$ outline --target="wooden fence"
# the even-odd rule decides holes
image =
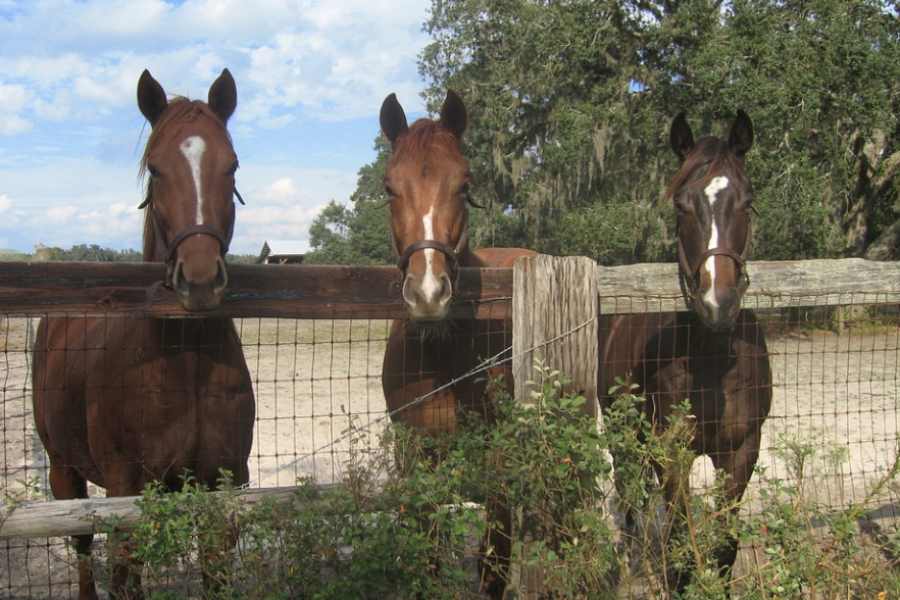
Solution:
[[[675,264],[648,264],[605,268],[581,257],[555,258],[542,256],[520,261],[514,269],[462,269],[454,318],[512,318],[514,322],[514,372],[523,382],[536,356],[576,378],[573,384],[591,396],[596,393],[597,346],[596,315],[613,313],[685,310]],[[250,317],[274,317],[291,319],[392,319],[406,315],[400,300],[398,270],[392,267],[375,268],[310,266],[230,265],[229,292],[222,304],[207,316]],[[178,318],[197,315],[184,313],[173,294],[161,289],[150,299],[147,292],[166,275],[163,264],[40,263],[0,262],[0,316],[88,315],[124,318],[149,316]],[[783,309],[900,304],[900,264],[846,259],[781,262],[751,262],[748,268],[752,284],[743,304],[752,309]],[[80,501],[25,503],[10,513],[0,510],[0,539],[74,535],[97,527],[106,515],[117,514],[120,527],[137,517],[131,499],[95,499]],[[260,494],[285,492],[281,490],[253,490],[246,498],[251,504]],[[534,533],[523,532],[521,540]],[[520,574],[524,582],[530,575]]]
[[[520,261],[515,270],[462,268],[454,318],[514,318],[515,379],[524,381],[536,357],[571,375],[579,388],[588,395],[596,394],[596,325],[586,327],[597,314],[685,310],[675,264],[642,264],[607,268],[580,257],[556,258],[543,256],[533,261]],[[403,318],[406,310],[399,298],[399,277],[395,267],[366,267],[233,265],[229,266],[229,292],[220,307],[202,316],[271,317],[300,319]],[[164,279],[165,266],[157,264],[39,262],[0,262],[0,316],[28,316],[65,315],[125,317],[160,316],[173,318],[198,316],[184,311],[173,294],[161,289],[151,303],[146,295],[154,282]],[[900,263],[844,259],[779,262],[750,262],[751,287],[745,296],[744,305],[758,310],[851,305],[900,304]],[[98,526],[104,519],[90,520],[88,516],[116,515],[130,519],[137,515],[123,499],[28,503],[10,514],[0,508],[0,539],[74,535]],[[548,340],[581,326],[582,332],[547,345]]]
[[[229,265],[229,292],[221,305],[206,316],[249,317],[276,317],[300,319],[369,317],[374,318],[400,318],[406,313],[400,299],[398,270],[393,267],[345,267],[282,265]],[[165,316],[172,317],[190,316],[182,309],[172,293],[160,289],[150,303],[147,294],[153,284],[165,279],[165,266],[152,263],[0,262],[0,313],[7,315]],[[744,305],[753,308],[780,308],[829,305],[900,303],[900,263],[867,261],[862,259],[822,260],[798,261],[756,261],[748,264],[751,283]],[[642,264],[616,267],[594,267],[600,314],[617,313],[617,307],[604,300],[628,297],[631,312],[684,309],[675,264]],[[462,268],[454,318],[477,318],[489,315],[497,319],[512,316],[513,270]]]

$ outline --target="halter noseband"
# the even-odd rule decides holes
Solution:
[[[454,283],[456,282],[459,274],[459,252],[454,250],[444,243],[434,240],[421,240],[408,246],[398,257],[397,262],[401,273],[405,274],[408,267],[411,256],[416,252],[423,249],[432,249],[440,251],[448,258],[450,265],[451,278]],[[463,241],[457,247],[463,247]]]
[[[234,217],[229,221],[227,229],[224,234],[208,225],[195,224],[188,227],[178,233],[171,242],[167,243],[153,208],[152,183],[148,188],[148,192],[144,201],[139,205],[139,209],[147,208],[151,211],[150,216],[153,227],[157,245],[163,252],[164,260],[167,267],[166,278],[164,282],[159,282],[151,287],[154,291],[161,284],[168,289],[172,290],[172,280],[174,273],[174,259],[177,249],[183,241],[192,235],[208,235],[214,238],[219,242],[220,254],[223,258],[227,254],[234,229]],[[234,194],[243,206],[245,203],[235,187]]]
[[[434,249],[444,254],[450,263],[450,276],[454,286],[457,282],[459,275],[459,256],[461,252],[468,244],[467,213],[462,226],[462,233],[455,249],[439,241],[426,239],[415,242],[406,247],[403,252],[399,252],[398,245],[393,226],[390,229],[393,248],[401,274],[405,277],[411,256],[416,252],[423,249]],[[468,198],[468,203],[478,206]]]
[[[740,254],[728,247],[720,246],[706,250],[697,257],[692,264],[688,265],[687,257],[680,234],[678,235],[679,275],[679,281],[684,299],[688,309],[693,311],[693,306],[696,301],[698,277],[700,268],[708,258],[719,255],[727,256],[735,261],[743,278],[741,286],[741,292],[746,291],[750,284],[749,276],[746,270],[746,257],[749,251],[752,230],[750,221],[744,248]]]

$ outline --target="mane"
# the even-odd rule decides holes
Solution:
[[[452,133],[437,121],[426,118],[416,120],[409,128],[408,131],[401,136],[394,150],[393,159],[398,161],[424,159],[429,163],[435,152],[437,158],[443,158],[451,154],[451,150],[460,153],[460,142]]]
[[[224,136],[231,144],[231,138],[226,125],[210,108],[207,103],[200,100],[193,100],[183,97],[175,97],[169,101],[167,107],[160,116],[158,121],[154,124],[141,159],[139,169],[139,178],[143,178],[147,171],[149,154],[162,135],[172,126],[187,122],[195,124],[200,128],[212,131],[213,135]],[[142,261],[153,261],[156,249],[156,238],[153,228],[150,206],[148,205],[144,216]],[[145,192],[145,198],[149,198],[151,181],[148,179]]]
[[[738,176],[742,181],[747,179],[743,165],[743,160],[732,152],[725,141],[716,137],[703,137],[698,140],[683,161],[668,188],[666,194],[667,198],[671,197],[693,177],[699,172],[699,176],[693,183],[697,185],[701,185],[724,173],[728,172]]]

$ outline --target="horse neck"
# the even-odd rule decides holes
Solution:
[[[464,264],[460,260],[461,266],[505,268],[513,268],[518,257],[535,255],[535,252],[527,249],[506,247],[496,248],[492,247],[478,250],[470,253],[472,257],[470,264]]]
[[[163,341],[167,345],[176,344],[188,348],[197,348],[208,349],[214,352],[219,348],[231,342],[236,335],[233,319],[229,317],[205,317],[201,318],[179,318],[175,319],[167,318],[153,319],[155,326]]]
[[[476,253],[471,250],[467,243],[457,255],[459,267],[482,267],[486,266],[482,260],[478,257]]]

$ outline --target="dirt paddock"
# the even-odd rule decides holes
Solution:
[[[819,328],[793,329],[788,333],[768,332],[774,383],[773,411],[764,428],[764,448],[759,465],[767,475],[791,481],[794,472],[785,461],[798,444],[816,448],[805,464],[805,490],[825,506],[840,507],[866,498],[874,482],[895,460],[900,429],[900,330],[892,325],[877,330],[849,327],[840,335]],[[251,459],[251,487],[292,486],[300,477],[313,477],[320,482],[338,481],[352,449],[375,448],[387,422],[380,381],[381,363],[388,326],[387,321],[308,321],[248,319],[238,322],[257,397],[257,422]],[[3,474],[0,489],[4,495],[31,499],[50,498],[46,460],[31,417],[30,342],[37,321],[21,318],[0,319],[0,342],[4,351],[0,360]],[[0,598],[75,598],[73,558],[62,539],[0,541]],[[886,527],[898,517],[900,498],[884,495],[871,503],[870,518]],[[695,484],[699,487],[711,477],[708,459],[696,462]],[[753,499],[758,479],[754,476],[745,510],[752,511],[758,505]],[[102,497],[102,490],[94,489],[91,493]]]

